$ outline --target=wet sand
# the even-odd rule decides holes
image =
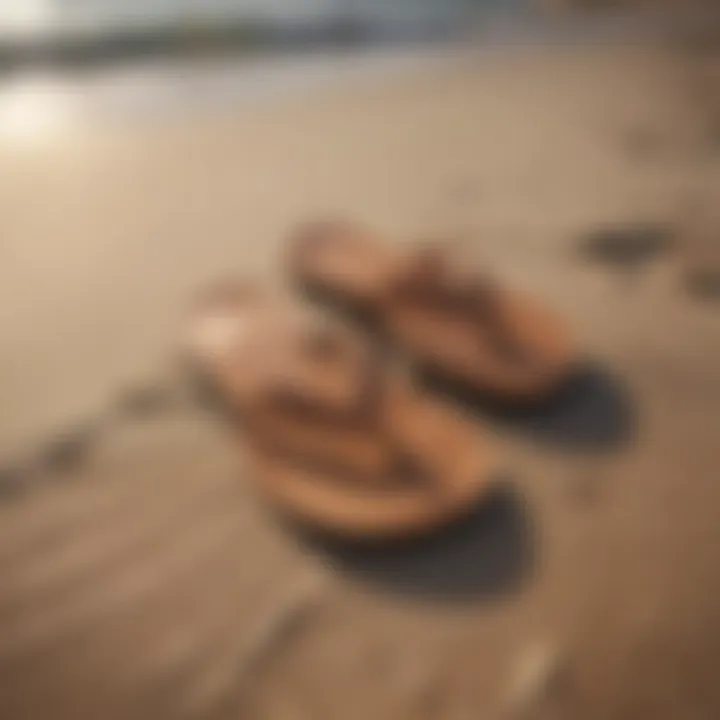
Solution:
[[[696,108],[688,104],[669,56],[649,48],[563,48],[467,52],[382,78],[310,89],[262,104],[156,118],[103,115],[34,135],[6,136],[0,147],[0,329],[2,333],[0,443],[4,458],[33,457],[47,440],[76,427],[98,429],[90,457],[77,467],[34,472],[27,491],[0,504],[0,714],[6,718],[218,717],[346,719],[500,717],[525,692],[531,718],[713,718],[720,710],[715,671],[720,655],[716,593],[720,585],[716,430],[720,393],[720,329],[716,304],[689,296],[680,281],[690,201],[715,178]],[[126,390],[147,382],[172,383],[175,341],[184,306],[204,281],[236,271],[279,285],[283,238],[296,221],[327,212],[361,218],[401,240],[442,231],[460,233],[482,263],[561,310],[591,361],[587,373],[551,409],[527,418],[480,414],[505,454],[505,489],[460,528],[418,547],[373,553],[303,542],[265,513],[252,497],[232,435],[178,397],[151,418],[122,416],[116,404]],[[582,254],[583,242],[598,227],[637,223],[680,228],[669,248],[632,272]],[[516,689],[534,653],[543,659],[526,689]]]

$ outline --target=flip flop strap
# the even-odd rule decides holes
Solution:
[[[485,342],[489,341],[494,350],[503,358],[516,359],[524,353],[501,310],[499,290],[489,278],[475,271],[469,272],[460,271],[452,260],[447,248],[437,244],[432,244],[418,251],[396,276],[391,288],[391,293],[405,301],[422,304],[443,312],[461,315],[477,327]]]
[[[302,378],[295,380],[289,379],[277,382],[270,390],[270,400],[285,409],[306,417],[310,421],[318,421],[346,427],[371,428],[376,424],[384,390],[384,374],[380,360],[375,353],[369,353],[358,361],[356,372],[355,391],[349,399],[338,401],[332,398],[323,397],[322,389],[302,382]]]
[[[310,422],[320,422],[328,425],[329,429],[336,427],[352,428],[376,434],[379,442],[384,443],[390,459],[388,466],[398,479],[431,484],[432,473],[425,467],[422,455],[406,445],[388,428],[383,428],[383,400],[386,390],[386,372],[378,352],[370,351],[359,360],[357,370],[357,390],[350,403],[336,403],[324,401],[318,389],[291,382],[279,383],[271,389],[271,401],[285,410],[289,411]],[[309,462],[322,462],[322,458],[308,458]]]

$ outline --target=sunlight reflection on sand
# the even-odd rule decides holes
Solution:
[[[25,149],[29,147],[46,146],[77,127],[82,117],[82,96],[71,87],[57,79],[40,75],[33,75],[12,81],[0,88],[0,141],[13,149]]]

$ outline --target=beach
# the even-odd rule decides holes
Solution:
[[[381,61],[324,58],[289,82],[282,70],[256,69],[255,79],[239,87],[232,69],[147,70],[114,75],[113,84],[90,72],[67,85],[40,77],[41,103],[0,128],[0,330],[4,343],[0,361],[0,447],[3,459],[30,458],[68,431],[86,427],[100,436],[89,460],[59,477],[48,471],[0,507],[0,710],[2,718],[170,718],[455,719],[503,717],[509,705],[527,702],[529,717],[672,720],[716,717],[720,707],[715,671],[720,647],[716,593],[720,587],[716,428],[720,394],[720,330],[716,303],[688,295],[681,279],[694,203],[714,186],[716,163],[704,152],[703,117],[688,100],[673,54],[654,45],[600,44],[587,46],[443,47],[427,53],[412,50]],[[580,393],[556,414],[517,421],[485,415],[479,421],[503,456],[503,485],[496,501],[442,540],[407,553],[356,553],[300,541],[252,495],[237,434],[183,400],[148,418],[120,418],[121,399],[138,387],[179,387],[177,354],[185,311],[198,289],[219,276],[246,275],[283,292],[284,240],[298,223],[318,216],[349,217],[370,224],[396,243],[431,237],[457,237],[483,267],[561,312],[591,368]],[[669,228],[672,247],[632,272],[589,260],[581,250],[593,232],[618,225]],[[260,630],[289,618],[298,626],[277,636]]]

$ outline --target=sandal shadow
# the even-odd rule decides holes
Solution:
[[[503,483],[459,521],[428,536],[400,542],[360,544],[305,533],[302,537],[310,550],[321,557],[332,568],[374,588],[413,599],[462,602],[498,600],[518,592],[533,575],[537,550],[535,530],[527,503],[517,491]]]
[[[427,388],[508,429],[525,435],[538,442],[564,450],[591,453],[611,451],[625,446],[637,437],[639,422],[638,411],[627,385],[620,378],[599,362],[587,362],[577,368],[550,397],[533,404],[520,407],[509,407],[449,378],[427,371],[421,372],[421,381]]]

